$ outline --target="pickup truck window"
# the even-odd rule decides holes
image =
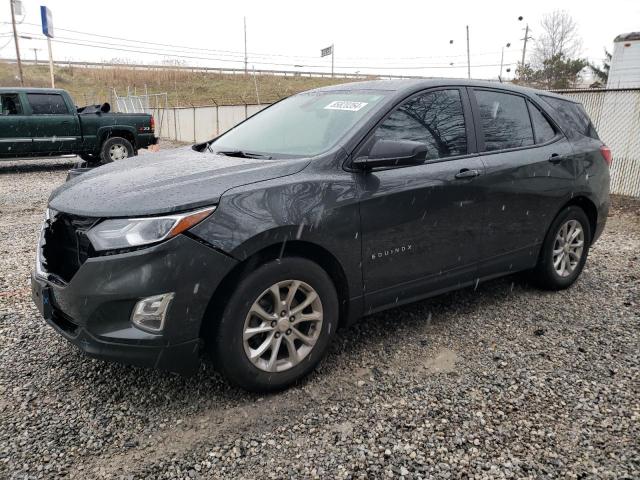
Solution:
[[[33,115],[45,114],[49,115],[62,114],[69,114],[68,108],[61,94],[43,94],[29,93],[27,96]]]
[[[23,113],[22,105],[21,105],[19,97],[17,94],[0,94],[1,110],[1,115],[19,115]]]

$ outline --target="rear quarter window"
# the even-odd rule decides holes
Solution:
[[[588,115],[581,104],[544,95],[539,96],[557,112],[557,121],[564,130],[570,130],[591,138],[599,140],[597,133]]]

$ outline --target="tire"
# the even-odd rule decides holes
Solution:
[[[79,154],[80,158],[85,161],[89,164],[96,164],[100,162],[100,157],[94,154]]]
[[[102,145],[100,153],[100,159],[102,163],[109,163],[131,157],[135,155],[134,149],[131,143],[127,139],[120,137],[110,137]]]
[[[256,392],[268,392],[282,390],[310,373],[324,356],[337,327],[339,311],[336,290],[328,274],[314,262],[299,257],[285,257],[267,263],[243,276],[232,293],[217,324],[205,340],[215,366],[229,382],[246,390]],[[271,315],[275,295],[271,287],[280,284],[277,290],[280,299],[286,301],[291,289],[291,280],[300,282],[289,308],[281,303],[281,311]],[[319,317],[320,321],[302,321],[296,308],[312,298],[312,290],[318,297],[302,310],[304,318]],[[260,333],[253,332],[245,341],[245,331],[252,328],[261,329]],[[301,341],[297,333],[302,333],[307,341],[314,339],[314,343],[310,346]],[[259,310],[254,306],[260,302],[262,318],[250,312]],[[290,344],[296,351],[299,361],[291,353]],[[272,345],[277,345],[278,350],[274,358]],[[256,355],[252,362],[248,356],[252,353]]]
[[[556,291],[568,288],[576,281],[583,269],[588,256],[591,239],[590,222],[582,209],[576,206],[569,206],[561,211],[551,225],[544,240],[537,264],[532,273],[532,279],[536,285],[543,289]],[[578,226],[582,231],[567,247],[561,238],[566,232],[570,239],[576,230],[570,230]],[[557,266],[553,264],[564,257],[564,272],[561,259]],[[581,251],[577,246],[581,244]],[[563,230],[566,226],[567,230]]]

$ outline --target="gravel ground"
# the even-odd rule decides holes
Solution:
[[[28,295],[27,280],[33,262],[35,239],[49,191],[63,181],[72,160],[0,164],[0,478],[284,478],[640,478],[640,334],[640,201],[616,197],[606,231],[592,251],[582,278],[571,290],[555,293],[538,292],[518,275],[376,315],[339,334],[322,368],[302,384],[278,395],[256,396],[229,387],[205,362],[197,376],[190,378],[87,359],[41,321]]]

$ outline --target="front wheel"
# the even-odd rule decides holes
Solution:
[[[281,390],[303,377],[313,370],[325,354],[338,322],[338,303],[336,291],[330,278],[320,266],[303,258],[286,257],[265,264],[243,277],[230,297],[216,328],[212,329],[210,338],[206,339],[216,367],[229,381],[246,390],[262,392]]]
[[[582,209],[576,206],[569,206],[558,215],[552,224],[545,238],[539,258],[538,263],[533,272],[533,279],[537,285],[544,289],[553,290],[566,289],[574,283],[582,272],[587,258],[591,240],[590,222]]]
[[[88,163],[88,164],[93,165],[98,164],[100,161],[100,157],[94,154],[79,154],[80,158]]]
[[[131,143],[127,139],[120,137],[110,137],[103,143],[100,154],[101,163],[109,163],[115,161],[123,160],[127,158],[135,155],[134,149]]]

